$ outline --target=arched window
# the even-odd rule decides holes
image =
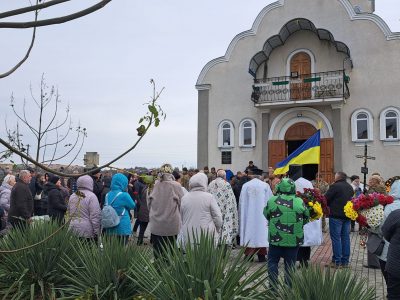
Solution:
[[[398,109],[394,107],[389,107],[382,111],[380,115],[380,139],[384,141],[398,141],[399,139],[399,116],[400,114]]]
[[[355,111],[352,115],[351,119],[352,131],[352,141],[355,142],[361,142],[372,141],[373,139],[373,119],[372,115],[369,111],[362,109]]]
[[[232,148],[234,145],[234,127],[232,122],[228,120],[224,120],[219,124],[218,133],[218,147],[223,148]]]
[[[255,123],[253,120],[249,119],[245,119],[240,123],[239,130],[239,146],[242,147],[255,147]]]

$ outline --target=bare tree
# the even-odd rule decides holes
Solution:
[[[0,153],[6,153],[10,152],[14,153],[20,157],[40,168],[44,170],[60,176],[69,177],[78,177],[108,167],[126,155],[130,152],[135,149],[142,139],[148,132],[149,129],[153,126],[158,127],[161,121],[167,116],[158,103],[159,98],[164,89],[163,87],[159,92],[156,89],[156,85],[153,79],[151,79],[150,82],[153,88],[153,94],[150,101],[145,104],[148,110],[144,116],[140,118],[139,123],[139,127],[136,129],[138,138],[134,141],[133,145],[121,154],[107,163],[98,167],[97,168],[83,173],[77,174],[68,174],[51,169],[49,166],[39,162],[26,153],[26,151],[20,151],[27,148],[18,149],[15,144],[16,143],[12,144],[1,138],[0,139],[0,144],[4,146],[6,149],[0,151]]]
[[[14,129],[9,129],[6,121],[6,133],[10,144],[36,161],[42,164],[49,166],[55,162],[72,157],[69,164],[70,165],[75,161],[83,146],[87,134],[86,129],[79,124],[74,127],[70,114],[70,107],[67,106],[63,115],[60,109],[61,99],[58,90],[53,86],[47,86],[44,75],[42,75],[39,94],[37,97],[31,84],[30,88],[32,103],[33,104],[29,106],[25,98],[20,112],[16,107],[17,103],[13,95],[11,97],[11,108],[18,121]],[[21,123],[30,134],[30,136],[22,136],[20,125]],[[32,136],[34,142],[31,144],[27,143],[32,140]],[[22,163],[27,163],[23,159]]]
[[[0,22],[0,28],[19,29],[26,29],[33,28],[31,40],[30,44],[23,58],[8,70],[0,74],[0,79],[8,76],[15,72],[28,58],[34,45],[36,34],[36,28],[39,27],[48,26],[65,23],[85,16],[97,11],[104,7],[113,0],[101,0],[95,4],[84,9],[78,11],[71,14],[58,16],[51,18],[39,20],[38,17],[40,11],[45,11],[50,7],[55,6],[59,6],[68,2],[72,2],[72,0],[51,0],[47,1],[43,0],[36,0],[35,4],[28,6],[7,11],[0,13],[0,20],[12,17],[18,17],[27,13],[34,12],[34,17],[32,21],[4,22]],[[79,0],[74,1],[78,2]]]

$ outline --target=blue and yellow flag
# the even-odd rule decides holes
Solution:
[[[282,174],[286,174],[289,169],[289,165],[317,164],[321,163],[320,162],[320,129],[316,133],[307,140],[298,148],[284,160],[276,164],[276,168],[274,172],[275,175]]]

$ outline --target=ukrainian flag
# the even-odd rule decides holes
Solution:
[[[276,164],[276,168],[274,172],[275,175],[282,174],[286,174],[289,169],[289,165],[317,164],[321,163],[320,162],[320,130],[319,130],[298,148],[284,160]]]

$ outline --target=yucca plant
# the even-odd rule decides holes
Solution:
[[[134,282],[128,279],[126,273],[130,264],[134,261],[139,254],[145,259],[150,260],[151,256],[148,249],[131,245],[125,246],[117,237],[107,236],[103,239],[103,249],[94,243],[81,242],[75,250],[74,248],[75,255],[65,258],[62,264],[65,285],[61,288],[65,298],[78,299],[86,299],[90,300],[95,299],[131,299],[138,294],[137,287]]]
[[[244,259],[244,250],[240,251],[237,255],[233,255],[230,249],[226,250],[222,247],[215,246],[214,237],[202,233],[199,238],[194,238],[193,243],[188,243],[182,250],[176,247],[166,248],[165,259],[161,258],[152,263],[147,257],[140,255],[131,265],[129,275],[132,280],[144,291],[158,299],[186,299],[190,300],[199,299],[265,299],[268,292],[266,286],[267,276],[265,266],[260,266],[253,270],[252,264],[248,259]]]
[[[319,266],[312,265],[307,268],[302,268],[291,273],[290,277],[292,283],[290,287],[285,284],[281,281],[278,283],[276,296],[281,299],[300,300],[317,300],[321,299],[328,300],[346,300],[350,299],[365,300],[371,300],[375,299],[375,289],[367,287],[367,278],[361,278],[355,273],[353,273],[349,270],[338,270],[324,269]]]
[[[62,283],[61,271],[59,263],[63,257],[71,254],[77,243],[77,238],[68,230],[68,226],[60,227],[59,223],[47,222],[39,222],[23,229],[19,228],[13,229],[4,237],[0,239],[0,257],[1,261],[0,266],[0,298],[5,299],[55,299],[57,295],[54,288]],[[11,252],[16,249],[23,249],[13,253],[3,253],[8,251]]]

